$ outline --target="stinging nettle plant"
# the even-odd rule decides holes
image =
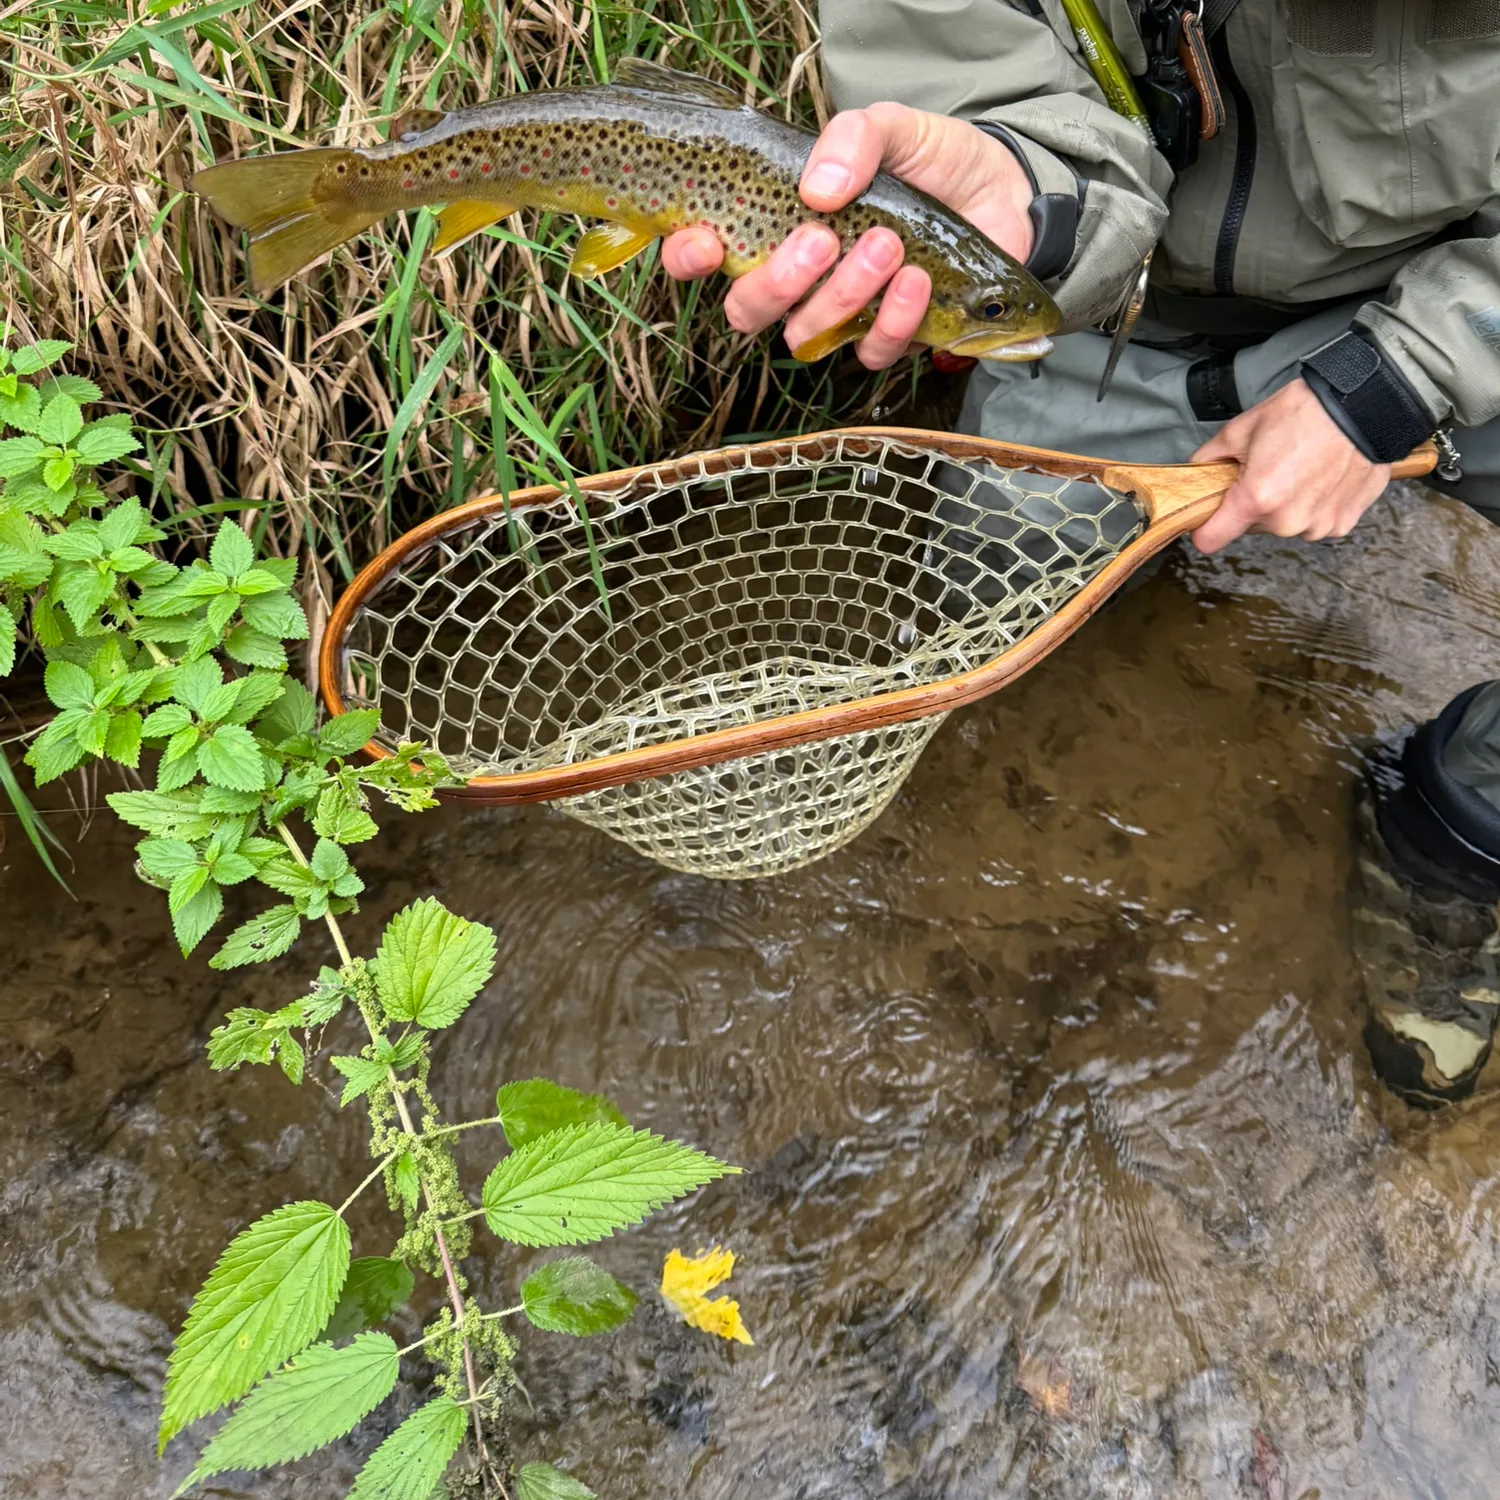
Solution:
[[[272,1063],[299,1085],[340,1019],[365,1038],[359,1050],[326,1058],[342,1085],[340,1104],[368,1111],[372,1170],[341,1204],[292,1202],[249,1225],[226,1248],[194,1302],[167,1366],[158,1450],[193,1423],[235,1403],[178,1493],[216,1474],[293,1461],[343,1437],[394,1393],[404,1356],[422,1357],[433,1393],[378,1446],[361,1470],[348,1500],[430,1500],[469,1436],[470,1464],[447,1492],[577,1500],[592,1492],[545,1463],[512,1469],[499,1430],[515,1350],[505,1320],[576,1336],[613,1330],[633,1313],[636,1295],[581,1255],[547,1262],[523,1281],[516,1306],[484,1312],[471,1297],[460,1265],[471,1252],[476,1219],[500,1240],[528,1247],[572,1247],[604,1239],[736,1167],[629,1125],[610,1101],[537,1079],[501,1086],[493,1118],[445,1124],[429,1087],[432,1036],[455,1023],[492,975],[495,935],[426,898],[395,915],[369,958],[354,955],[339,920],[356,911],[362,883],[347,851],[377,834],[372,798],[412,812],[436,805],[435,790],[454,780],[439,756],[414,743],[371,765],[353,759],[378,726],[375,712],[354,712],[320,723],[314,696],[288,672],[286,642],[305,639],[309,628],[294,594],[296,560],[264,557],[233,520],[221,523],[206,555],[179,565],[160,555],[168,535],[132,495],[112,499],[99,484],[98,469],[139,449],[125,415],[86,421],[82,407],[100,394],[88,379],[50,372],[70,346],[51,340],[0,353],[0,434],[0,539],[0,677],[12,672],[22,640],[44,653],[46,695],[58,711],[26,751],[39,785],[101,759],[138,772],[144,752],[159,752],[153,788],[111,793],[114,812],[140,832],[137,873],[163,890],[183,955],[196,950],[223,916],[224,888],[257,882],[282,898],[229,933],[208,962],[220,971],[285,955],[308,922],[326,924],[339,958],[304,995],[276,1009],[234,1009],[208,1042],[213,1068]],[[353,1258],[347,1211],[379,1183],[403,1229],[388,1255]],[[509,1147],[470,1201],[451,1149],[458,1132],[498,1125]],[[378,1327],[409,1300],[419,1271],[439,1280],[447,1302],[406,1349]],[[5,784],[44,859],[44,830],[6,767]]]

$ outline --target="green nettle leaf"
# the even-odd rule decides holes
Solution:
[[[88,710],[72,708],[57,716],[31,745],[24,758],[26,763],[33,768],[37,785],[43,785],[74,769],[83,759],[86,753],[78,741],[77,731],[82,721],[88,717]]]
[[[222,524],[211,546],[209,560],[214,569],[230,578],[234,578],[252,568],[255,562],[255,548],[249,537],[235,522],[226,519]]]
[[[305,1052],[301,1045],[288,1033],[283,1033],[279,1040],[278,1060],[286,1077],[296,1086],[300,1086],[304,1078],[305,1064]]]
[[[233,629],[224,640],[224,651],[234,660],[246,665],[269,669],[284,669],[288,663],[286,652],[276,639],[242,624]]]
[[[37,427],[37,435],[43,442],[58,446],[67,446],[82,432],[84,423],[79,403],[70,396],[59,393],[46,404]]]
[[[350,792],[336,782],[320,795],[313,821],[314,831],[321,837],[345,845],[361,842],[374,836],[379,829],[372,817],[355,803]]]
[[[386,1064],[368,1059],[351,1056],[333,1056],[330,1060],[331,1065],[347,1080],[340,1099],[340,1107],[345,1106],[367,1094],[371,1089],[385,1082],[387,1078]]]
[[[294,1461],[346,1435],[393,1391],[400,1372],[396,1343],[385,1334],[365,1333],[341,1350],[327,1341],[310,1346],[280,1370],[264,1379],[217,1432],[178,1494],[210,1476],[233,1470],[251,1470]]]
[[[426,1404],[410,1416],[377,1449],[361,1470],[347,1500],[429,1500],[462,1442],[468,1421],[466,1410],[445,1395]]]
[[[98,524],[98,536],[103,551],[110,552],[131,546],[138,540],[143,529],[150,529],[144,508],[133,498],[123,501],[102,517]]]
[[[71,343],[62,340],[51,339],[38,341],[13,352],[12,369],[19,375],[31,375],[39,372],[57,361],[73,347]]]
[[[409,1300],[414,1286],[414,1275],[402,1261],[380,1257],[355,1258],[351,1264],[338,1305],[321,1337],[331,1342],[345,1338],[382,1323]]]
[[[238,610],[238,598],[232,594],[222,594],[209,601],[204,617],[207,628],[216,633],[222,632]]]
[[[275,745],[297,736],[310,734],[316,723],[316,701],[313,695],[301,682],[291,678],[283,678],[283,693],[256,723],[256,727],[261,736]]]
[[[226,716],[232,723],[245,724],[257,719],[282,695],[287,681],[282,675],[271,672],[257,672],[236,681],[237,695],[232,708]]]
[[[48,698],[60,709],[92,708],[96,685],[87,670],[73,662],[55,661],[47,666],[44,675],[44,685]]]
[[[506,1138],[512,1148],[517,1148],[546,1133],[572,1125],[602,1123],[625,1127],[629,1124],[611,1100],[601,1094],[585,1094],[540,1078],[506,1084],[498,1090],[497,1109]]]
[[[34,435],[0,440],[0,477],[11,481],[30,474],[40,467],[47,445]],[[14,499],[14,490],[8,486],[7,495]]]
[[[209,962],[211,968],[222,970],[251,963],[268,961],[288,952],[300,932],[301,919],[293,905],[278,905],[244,924],[234,932]]]
[[[235,853],[225,853],[214,860],[211,872],[215,880],[222,885],[231,885],[238,884],[253,877],[256,872],[257,866],[251,859]]]
[[[6,425],[22,432],[34,432],[39,422],[43,405],[41,394],[34,386],[19,384],[13,392],[0,391],[0,425]],[[13,376],[6,379],[14,380]]]
[[[241,684],[239,680],[232,680],[211,690],[205,695],[199,714],[205,722],[216,723],[226,718],[234,709],[240,696]]]
[[[324,724],[318,735],[318,747],[327,754],[346,757],[354,754],[370,741],[379,725],[379,714],[376,709],[352,711],[335,717]]]
[[[416,1066],[425,1051],[426,1040],[420,1032],[409,1034],[393,1046],[382,1037],[376,1044],[376,1052],[380,1061],[400,1071]]]
[[[537,1328],[577,1336],[596,1335],[618,1327],[630,1318],[638,1302],[637,1295],[585,1257],[573,1257],[546,1264],[527,1278],[520,1291],[526,1318]]]
[[[257,873],[261,882],[280,893],[299,899],[304,898],[320,888],[320,883],[310,870],[296,863],[288,857],[279,856],[265,863]]]
[[[326,966],[320,972],[319,979],[312,992],[300,1001],[302,1024],[310,1027],[325,1023],[338,1013],[348,997],[348,990],[339,972]]]
[[[138,767],[142,738],[142,716],[132,709],[114,716],[110,721],[103,752],[111,759],[130,768]]]
[[[108,709],[100,708],[89,711],[76,730],[77,742],[90,755],[102,755],[107,738],[110,722],[110,715]]]
[[[386,927],[375,962],[378,993],[385,1011],[392,1020],[414,1022],[430,1030],[452,1025],[489,978],[494,966],[496,940],[490,929],[452,914],[436,900],[429,897],[399,912]]]
[[[71,561],[85,561],[102,557],[106,548],[97,529],[84,522],[76,522],[68,530],[45,537],[42,544],[46,552],[59,559]]]
[[[414,1157],[409,1153],[404,1153],[395,1163],[393,1173],[396,1192],[408,1210],[414,1212],[418,1205],[420,1194],[420,1174]]]
[[[581,1244],[611,1236],[616,1230],[638,1223],[649,1213],[719,1177],[739,1170],[693,1149],[646,1132],[605,1124],[588,1124],[552,1131],[517,1149],[497,1165],[484,1183],[481,1199],[487,1223],[498,1237],[529,1246]]]
[[[50,458],[43,464],[42,475],[45,485],[55,492],[61,490],[70,483],[75,471],[75,461],[70,457],[64,455]]]
[[[595,1493],[580,1482],[549,1465],[538,1463],[529,1463],[522,1468],[517,1479],[517,1500],[597,1500]]]
[[[242,599],[241,607],[242,616],[247,626],[269,639],[308,639],[309,629],[304,611],[295,599],[283,590]]]
[[[172,913],[173,929],[184,957],[192,953],[222,915],[223,901],[219,885],[208,881],[202,888],[177,910]]]
[[[141,445],[138,440],[122,429],[95,422],[89,425],[78,438],[74,449],[84,463],[95,466],[106,463],[138,450]]]
[[[202,659],[179,666],[173,675],[172,688],[175,697],[201,716],[210,694],[223,685],[223,673],[218,664],[210,659]]]
[[[40,391],[49,399],[56,394],[66,394],[82,404],[87,404],[99,401],[102,397],[102,392],[96,384],[87,378],[69,373],[62,373],[54,376],[45,381]]]
[[[137,847],[137,856],[144,870],[155,879],[170,883],[185,873],[201,865],[197,850],[185,840],[166,838],[153,838],[142,841]]]
[[[202,807],[205,812],[227,814],[243,814],[255,811],[261,806],[261,795],[255,792],[244,792],[218,787],[208,787],[203,790]],[[283,847],[279,842],[271,846],[274,852],[279,853]]]
[[[109,805],[123,821],[149,834],[193,839],[207,836],[212,831],[213,820],[203,815],[202,792],[198,790],[165,793],[141,791],[110,793],[107,798]]]
[[[319,837],[310,860],[310,871],[321,881],[331,885],[350,871],[350,859],[337,844]]]
[[[157,1451],[187,1425],[246,1394],[267,1372],[304,1350],[326,1323],[338,1299],[350,1263],[349,1230],[334,1208],[320,1202],[303,1201],[287,1205],[251,1224],[226,1249],[195,1301],[168,1363]]]
[[[156,738],[174,735],[193,724],[191,711],[182,703],[167,703],[153,710],[147,717],[143,726],[143,732],[147,737]]]
[[[266,771],[255,737],[247,728],[237,725],[222,725],[198,747],[198,768],[208,782],[234,790],[254,791],[265,787]]]
[[[217,1070],[234,1070],[244,1063],[267,1064],[273,1059],[276,1044],[285,1029],[269,1024],[270,1018],[266,1012],[253,1008],[236,1008],[228,1013],[224,1022],[211,1033],[207,1049],[211,1067]]]
[[[0,605],[0,677],[8,676],[13,669],[15,661],[18,624],[14,614],[5,605]]]
[[[56,587],[57,598],[79,632],[86,631],[95,614],[114,592],[115,584],[112,576],[106,572],[102,573],[89,566],[75,566],[58,580]]]

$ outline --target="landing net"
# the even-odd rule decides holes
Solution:
[[[640,470],[612,489],[589,489],[587,527],[572,497],[489,515],[432,540],[376,585],[352,620],[344,656],[344,706],[380,709],[382,745],[418,739],[440,750],[460,774],[474,779],[581,764],[644,746],[691,742],[715,730],[756,725],[947,680],[986,664],[1049,618],[1145,528],[1136,502],[1090,478],[1066,478],[953,458],[895,438],[837,434]],[[907,723],[802,743],[558,799],[555,806],[674,869],[727,879],[771,875],[824,857],[859,834],[884,810],[947,715],[936,711]]]

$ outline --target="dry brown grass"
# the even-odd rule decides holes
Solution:
[[[761,106],[811,125],[826,115],[810,0],[649,0],[592,6],[582,0],[425,0],[386,5],[220,0],[153,13],[143,0],[87,5],[70,0],[0,3],[0,302],[19,335],[70,338],[79,348],[75,367],[153,431],[148,470],[190,527],[215,508],[246,512],[278,550],[304,554],[318,612],[344,577],[408,521],[490,485],[558,471],[546,449],[548,428],[566,459],[586,471],[642,461],[737,434],[774,432],[851,418],[881,397],[870,380],[834,396],[831,372],[797,370],[771,339],[745,340],[728,330],[713,292],[673,285],[647,256],[594,287],[565,276],[573,220],[518,215],[501,234],[438,264],[413,254],[431,226],[416,214],[371,233],[266,304],[246,292],[238,242],[182,187],[192,170],[212,159],[301,142],[366,143],[383,136],[389,118],[414,105],[471,103],[518,89],[598,81],[600,64],[632,52],[733,81]],[[517,386],[492,393],[492,361],[504,361]]]

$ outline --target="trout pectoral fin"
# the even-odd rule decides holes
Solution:
[[[451,204],[438,215],[438,228],[429,252],[434,256],[445,255],[479,232],[516,211],[516,205],[497,202],[464,201]]]
[[[594,277],[623,265],[647,248],[658,236],[655,230],[634,228],[620,223],[608,222],[590,228],[577,243],[570,265],[570,273],[581,278]]]
[[[808,363],[822,359],[842,347],[861,338],[875,325],[875,315],[868,308],[856,314],[846,322],[817,334],[794,349],[793,356],[797,361]]]

